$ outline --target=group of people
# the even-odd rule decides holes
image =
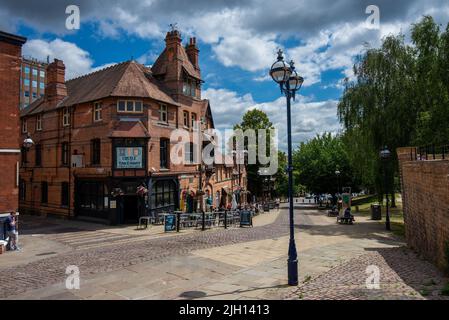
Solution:
[[[7,217],[5,222],[7,242],[7,248],[11,251],[15,251],[19,250],[19,248],[17,244],[18,242],[18,220],[15,212],[11,212],[9,216]]]

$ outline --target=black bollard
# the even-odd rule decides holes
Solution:
[[[227,211],[224,211],[224,228],[227,229]]]
[[[202,231],[205,231],[205,213],[206,212],[202,211]]]

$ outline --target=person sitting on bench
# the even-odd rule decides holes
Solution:
[[[343,223],[346,224],[352,224],[354,220],[354,218],[352,214],[351,215],[351,210],[349,207],[345,209],[343,216],[341,216],[337,217],[337,222],[341,224]]]
[[[344,214],[344,218],[350,219],[348,218],[353,218],[353,215],[351,213],[351,208],[349,207],[345,209]]]

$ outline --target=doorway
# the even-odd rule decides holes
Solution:
[[[125,224],[137,223],[138,221],[139,216],[138,205],[138,196],[131,195],[127,195],[123,197],[123,219]]]

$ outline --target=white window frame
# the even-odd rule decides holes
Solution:
[[[42,115],[40,114],[39,113],[36,117],[36,131],[41,131],[42,129]]]
[[[95,102],[93,108],[93,118],[94,122],[99,122],[103,120],[102,117],[102,103],[100,102]]]
[[[167,105],[163,104],[160,104],[159,111],[159,121],[164,123],[168,123],[168,109]],[[165,115],[165,119],[164,121],[164,117]]]
[[[189,124],[190,115],[189,117],[189,112],[187,111],[183,111],[183,126],[187,128],[189,128],[190,122]],[[187,114],[187,118],[186,116]]]
[[[27,119],[23,119],[22,122],[22,133],[26,133],[28,132],[27,127]]]
[[[143,113],[143,101],[139,100],[118,100],[117,103],[117,113],[132,113],[139,114]],[[125,104],[125,111],[119,110],[119,104],[120,102],[124,102]],[[131,111],[127,110],[127,107],[129,102],[132,102],[133,104],[133,110]],[[136,103],[140,103],[141,105],[141,109],[140,111],[136,111]]]
[[[194,130],[198,129],[197,122],[198,122],[197,115],[196,113],[191,113],[190,116],[191,128],[196,129]]]
[[[66,108],[63,108],[63,116],[62,118],[63,122],[63,126],[65,127],[70,125],[70,111],[68,107],[64,107]]]

